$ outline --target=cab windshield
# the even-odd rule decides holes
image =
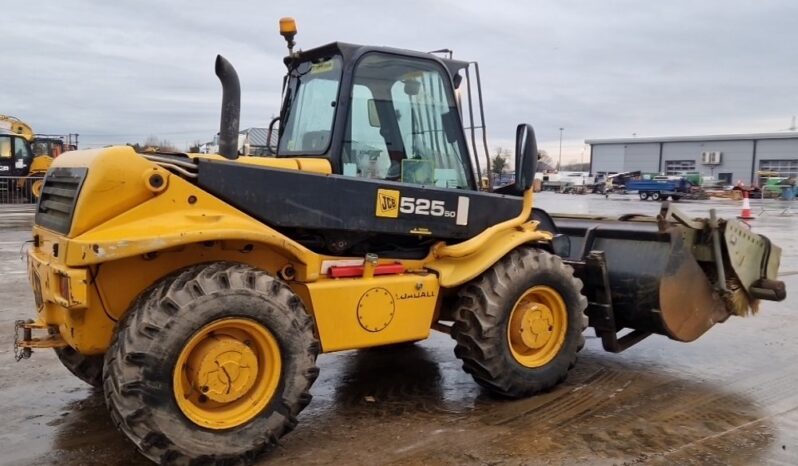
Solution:
[[[13,157],[14,159],[25,162],[32,158],[32,154],[29,145],[26,140],[21,137],[9,135],[0,135],[0,158],[8,159]]]
[[[318,155],[325,154],[330,146],[331,134],[336,108],[342,69],[341,57],[336,55],[325,59],[300,63],[290,72],[288,86],[286,92],[286,110],[281,119],[285,122],[281,132],[278,153],[282,156],[287,155]]]

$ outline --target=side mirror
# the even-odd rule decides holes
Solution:
[[[515,189],[519,194],[532,187],[537,166],[538,154],[536,140],[533,128],[528,124],[519,124],[516,131],[515,164],[516,172]]]
[[[379,115],[377,110],[376,103],[374,99],[368,99],[367,104],[368,119],[370,126],[377,128],[381,126],[380,123]]]
[[[457,142],[461,136],[463,129],[459,117],[459,115],[456,111],[450,110],[441,114],[441,119],[444,132],[447,142],[451,144]]]
[[[455,89],[459,89],[460,86],[463,80],[463,76],[458,73],[453,76],[453,84]]]

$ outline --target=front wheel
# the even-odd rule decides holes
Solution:
[[[463,361],[463,368],[480,384],[496,394],[509,397],[524,397],[549,389],[564,380],[569,370],[575,363],[577,352],[583,344],[582,333],[588,324],[584,312],[588,300],[581,294],[582,282],[573,275],[573,269],[555,255],[528,247],[522,247],[511,252],[478,278],[467,284],[460,291],[451,334],[456,341],[455,355]]]
[[[313,331],[313,325],[300,300],[289,287],[264,272],[242,264],[220,262],[190,267],[160,281],[139,298],[122,321],[105,358],[104,383],[106,402],[115,423],[149,459],[162,464],[249,464],[297,424],[296,416],[310,402],[309,388],[319,373],[314,363],[320,348]]]
[[[38,200],[41,196],[43,189],[44,180],[39,178],[32,182],[30,191],[34,199],[34,201]]]

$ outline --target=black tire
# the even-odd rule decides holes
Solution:
[[[101,389],[103,385],[102,377],[103,373],[103,362],[104,358],[102,355],[90,356],[85,356],[70,347],[55,349],[56,355],[63,365],[76,377],[97,389]]]
[[[141,295],[122,321],[105,358],[104,388],[106,401],[113,421],[147,458],[162,464],[250,464],[296,426],[296,416],[311,400],[310,387],[319,374],[315,362],[320,346],[314,334],[314,325],[299,299],[288,286],[264,272],[242,264],[220,262],[193,266],[163,279]],[[271,399],[261,412],[245,424],[224,430],[213,430],[200,427],[183,414],[173,394],[173,370],[184,344],[206,324],[228,317],[239,317],[255,321],[269,330],[279,345],[282,364],[281,379]]]
[[[661,196],[662,195],[658,192],[652,192],[650,195],[650,196],[653,201],[657,201],[660,200]]]
[[[646,192],[641,192],[640,191],[639,196],[641,200],[646,200],[649,198],[649,194]]]
[[[480,276],[467,284],[460,290],[451,335],[456,340],[455,355],[463,361],[463,368],[481,385],[496,394],[513,398],[528,396],[550,389],[565,379],[569,370],[575,364],[577,351],[584,345],[583,332],[588,322],[584,312],[588,300],[581,294],[582,282],[573,275],[573,269],[564,263],[560,257],[547,252],[528,247],[521,247],[511,252]],[[534,285],[545,285],[555,289],[565,302],[567,318],[565,340],[557,355],[548,363],[540,367],[530,368],[518,363],[510,351],[507,333],[511,311],[521,295]]]

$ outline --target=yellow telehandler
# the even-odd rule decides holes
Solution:
[[[289,45],[285,86],[275,157],[237,157],[240,88],[236,72],[226,60],[217,56],[216,71],[223,88],[219,154],[137,153],[129,146],[72,151],[57,158],[47,173],[28,252],[29,276],[36,303],[35,319],[17,322],[16,357],[27,359],[36,348],[53,348],[68,370],[103,391],[112,420],[149,460],[167,464],[249,464],[297,425],[297,416],[310,401],[317,354],[424,340],[432,329],[450,334],[465,371],[489,391],[505,397],[528,397],[559,384],[574,364],[587,326],[593,327],[608,351],[619,352],[652,334],[689,342],[729,316],[749,313],[759,299],[784,300],[784,284],[776,280],[781,249],[735,220],[688,218],[665,204],[659,217],[624,216],[618,219],[551,215],[533,207],[532,185],[538,154],[531,126],[518,125],[514,184],[486,193],[477,188],[482,175],[472,124],[465,131],[461,115],[475,110],[458,102],[456,89],[473,96],[481,113],[481,88],[472,93],[471,80],[479,74],[474,63],[405,50],[338,43],[294,52],[295,24],[284,18],[280,28]]]
[[[19,191],[22,197],[39,197],[43,184],[43,177],[57,155],[64,151],[63,140],[58,150],[43,152],[36,149],[45,143],[54,144],[57,137],[44,137],[40,135],[36,135],[27,123],[13,116],[0,115],[0,177],[16,177],[15,183],[0,179],[0,188]],[[69,135],[70,138],[74,137],[74,146],[67,146],[77,148],[77,135]]]

